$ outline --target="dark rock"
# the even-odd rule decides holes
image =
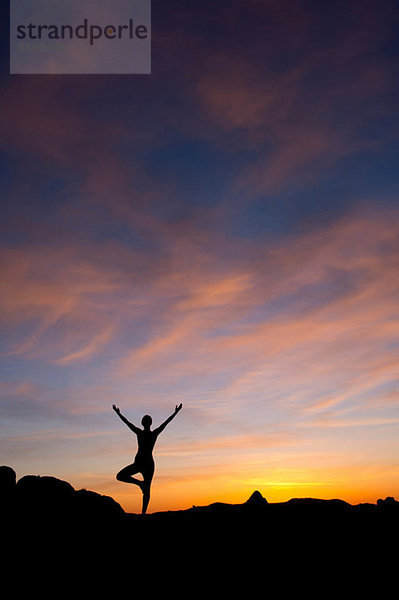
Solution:
[[[387,510],[395,510],[395,511],[399,509],[399,502],[397,502],[394,498],[394,497],[389,496],[384,499],[378,499],[377,502],[377,507],[378,509]]]
[[[26,526],[42,526],[47,525],[52,526],[59,521],[59,515],[68,514],[72,498],[74,493],[74,489],[68,482],[49,476],[26,475],[17,481],[16,488],[16,509],[20,516],[21,521]]]
[[[16,504],[15,500],[16,494],[16,473],[11,467],[5,466],[0,466],[0,518],[2,525],[13,519],[16,509]]]
[[[350,504],[342,500],[338,499],[333,499],[329,500],[313,498],[293,498],[286,503],[287,505],[292,507],[299,508],[302,510],[319,511],[340,512],[345,511],[351,508]]]
[[[268,504],[267,500],[264,498],[260,492],[256,490],[252,494],[246,502],[245,504],[247,505],[254,506],[264,506]]]
[[[0,466],[0,493],[3,497],[4,494],[9,494],[10,492],[14,492],[16,484],[16,475],[15,470],[8,466]]]
[[[121,506],[111,497],[99,494],[95,492],[82,489],[75,492],[74,497],[74,506],[75,514],[82,518],[93,520],[106,518],[109,519],[116,519],[122,517],[125,513]]]
[[[27,495],[39,497],[63,497],[70,496],[74,491],[72,485],[67,482],[51,476],[27,475],[18,480],[16,485],[19,492]]]

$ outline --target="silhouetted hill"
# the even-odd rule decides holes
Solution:
[[[74,547],[74,553],[86,546],[89,554],[99,541],[108,538],[111,532],[120,533],[125,513],[121,506],[111,498],[85,489],[75,490],[70,483],[50,476],[26,475],[17,481],[15,473],[10,467],[2,466],[0,470],[0,514],[3,539],[8,539],[9,544],[24,548],[29,548],[30,559],[39,557],[41,553],[48,553],[52,547],[57,555],[68,553],[70,548]],[[82,542],[77,547],[77,540]]]

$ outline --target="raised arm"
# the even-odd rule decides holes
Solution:
[[[182,404],[178,405],[176,405],[174,413],[163,422],[160,426],[155,429],[154,430],[157,435],[163,431],[168,424],[177,414],[182,408]]]
[[[135,433],[139,432],[141,430],[140,429],[126,419],[121,413],[119,408],[114,405],[112,405],[112,407],[113,409],[123,422]]]

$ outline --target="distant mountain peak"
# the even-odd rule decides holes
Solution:
[[[268,504],[267,500],[266,500],[258,490],[255,490],[246,502],[245,504],[255,506],[262,506]]]

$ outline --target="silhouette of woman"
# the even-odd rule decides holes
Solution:
[[[161,424],[158,428],[151,430],[152,418],[148,415],[144,415],[141,422],[143,426],[143,430],[128,421],[121,413],[119,408],[113,405],[112,408],[124,423],[136,434],[138,443],[138,450],[133,463],[125,467],[117,473],[116,478],[119,481],[135,484],[141,488],[143,494],[142,511],[145,515],[150,498],[150,488],[155,468],[152,452],[158,436],[163,431],[167,425],[177,414],[182,409],[182,404],[176,406],[173,414]],[[141,472],[143,480],[136,479],[133,475]]]

